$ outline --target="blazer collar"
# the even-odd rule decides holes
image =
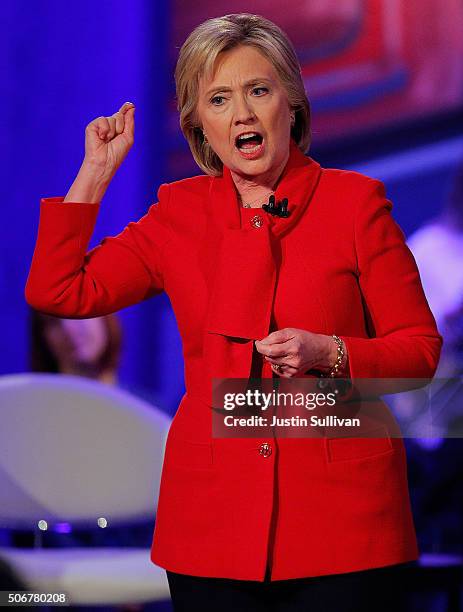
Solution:
[[[314,189],[319,179],[321,171],[320,165],[316,161],[302,153],[293,139],[291,139],[289,156],[275,191],[276,202],[288,197],[288,209],[291,214],[286,218],[275,217],[261,210],[262,214],[268,217],[272,233],[276,236],[281,236],[291,229],[299,220],[308,204]],[[222,176],[212,178],[206,210],[209,217],[214,219],[215,224],[222,229],[240,228],[240,205],[230,169],[224,165]]]

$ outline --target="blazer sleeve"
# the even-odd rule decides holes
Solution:
[[[163,248],[169,238],[167,211],[169,195],[169,184],[162,184],[158,191],[158,200],[138,222],[131,222],[116,236],[104,238],[99,245],[87,251],[99,210],[100,204],[63,202],[64,197],[41,199],[38,234],[31,265],[25,288],[25,297],[28,304],[38,311],[64,318],[89,318],[109,314],[163,292],[164,286],[162,258]]]
[[[353,379],[376,378],[430,379],[434,376],[438,363],[443,339],[437,329],[434,317],[428,305],[421,283],[417,266],[412,254],[406,244],[404,234],[391,215],[392,203],[386,198],[384,185],[381,181],[369,179],[366,193],[360,198],[355,217],[354,232],[358,282],[375,331],[368,338],[341,336],[347,346],[350,375]]]

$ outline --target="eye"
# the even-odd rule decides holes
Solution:
[[[259,90],[263,90],[267,92],[268,92],[268,88],[263,86],[259,86],[261,87],[254,87],[252,91],[254,92]]]
[[[212,105],[215,105],[217,106],[222,104],[218,103],[220,104],[215,104],[214,101],[215,100],[220,99],[218,100],[222,100],[225,98],[222,96],[217,96],[219,95],[212,97],[210,101]]]

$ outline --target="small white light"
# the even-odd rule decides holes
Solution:
[[[49,528],[48,527],[47,521],[43,520],[41,520],[38,522],[38,526],[40,530],[45,531]]]
[[[100,528],[104,528],[107,527],[107,521],[104,517],[100,517],[99,519],[98,517],[97,523]]]

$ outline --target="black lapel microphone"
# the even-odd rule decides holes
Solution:
[[[275,201],[275,194],[270,195],[268,204],[263,204],[262,209],[266,212],[275,216],[284,218],[289,217],[291,213],[287,210],[288,204],[288,199],[286,198],[277,203]]]

